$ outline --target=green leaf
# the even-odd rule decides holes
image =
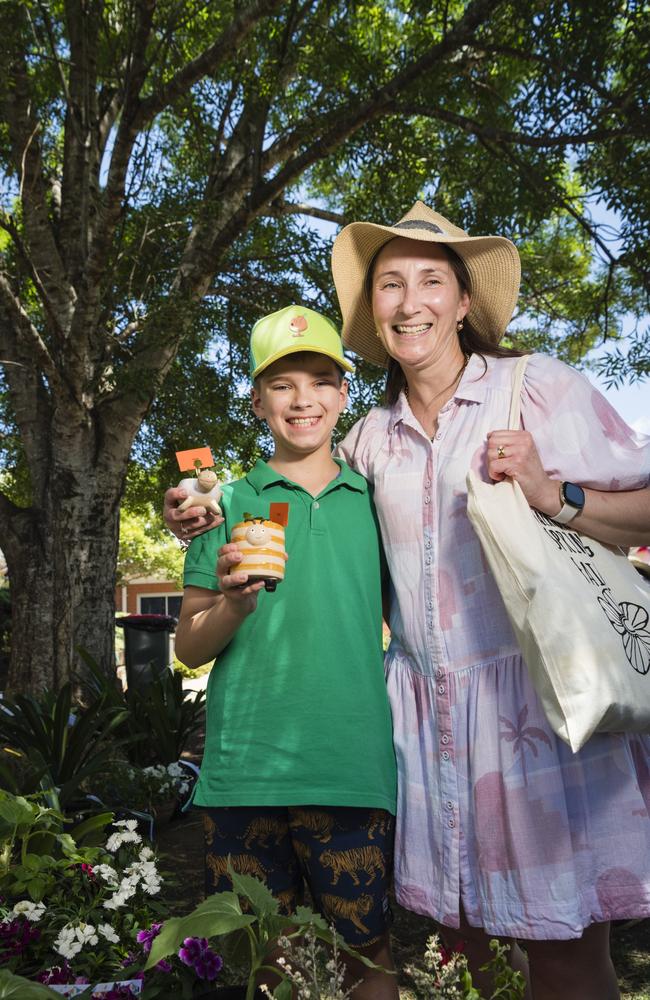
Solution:
[[[8,1000],[56,1000],[60,1000],[60,995],[42,984],[33,982],[21,976],[16,975],[3,969],[0,973],[0,998]]]
[[[228,873],[232,882],[234,892],[239,896],[243,896],[249,901],[254,912],[260,919],[268,916],[277,915],[279,911],[279,903],[265,884],[255,877],[241,874],[235,872],[229,860],[228,867]]]
[[[18,826],[30,824],[38,813],[37,807],[28,802],[23,796],[15,796],[8,792],[0,789],[0,836],[4,835],[3,823],[12,830]]]
[[[155,938],[145,969],[150,969],[161,959],[177,951],[185,938],[194,936],[210,938],[220,936],[251,925],[256,922],[256,916],[248,914],[243,914],[236,894],[229,892],[215,893],[205,900],[190,914],[181,918],[172,918],[164,923],[159,935]]]
[[[67,836],[72,843],[72,849],[82,842],[87,835],[96,831],[101,830],[108,826],[113,821],[113,813],[108,811],[91,816],[85,820],[73,827],[69,835],[62,835],[62,837]]]
[[[283,980],[273,991],[273,997],[277,1000],[291,1000],[293,994],[292,983],[288,980]]]

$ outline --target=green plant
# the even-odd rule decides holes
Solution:
[[[491,973],[494,987],[490,997],[484,997],[473,985],[466,958],[462,951],[444,949],[437,935],[433,935],[428,939],[424,959],[424,969],[408,965],[405,970],[413,981],[417,1000],[523,1000],[526,988],[524,977],[512,969],[508,962],[508,947],[495,940],[490,941],[490,948],[494,953],[492,959],[480,970]]]
[[[142,688],[124,691],[118,690],[100,670],[95,662],[85,650],[79,649],[79,653],[88,668],[89,674],[87,679],[96,697],[106,698],[115,708],[127,713],[122,718],[120,734],[124,736],[130,763],[143,767],[152,764],[162,763],[168,765],[180,759],[190,739],[202,724],[205,708],[205,691],[200,690],[196,692],[184,690],[181,676],[169,671],[153,678],[150,684]]]
[[[333,947],[335,936],[321,915],[302,905],[290,916],[280,915],[278,902],[267,887],[255,877],[237,874],[229,863],[228,870],[234,891],[217,892],[202,902],[194,911],[185,917],[168,919],[163,925],[159,934],[153,942],[145,970],[153,967],[156,963],[177,952],[186,938],[196,936],[207,940],[229,934],[234,931],[243,930],[247,936],[250,954],[250,969],[245,1000],[252,1000],[255,990],[256,978],[261,971],[271,971],[281,976],[282,981],[271,994],[278,1000],[291,1000],[293,995],[291,977],[279,966],[266,966],[266,956],[281,936],[292,940],[309,932],[312,938]],[[372,968],[377,967],[363,956],[346,947],[339,941],[338,946]],[[247,912],[243,911],[240,897],[245,899]]]
[[[113,815],[94,816],[69,832],[64,832],[64,816],[44,804],[42,796],[29,800],[5,792],[0,794],[0,837],[3,865],[0,876],[0,963],[11,972],[55,982],[71,981],[80,976],[94,982],[123,977],[122,965],[138,947],[138,932],[165,912],[157,900],[162,886],[153,849],[143,845],[135,821],[119,821],[101,846],[79,846],[83,835],[92,830],[105,830]]]
[[[60,995],[42,984],[33,982],[21,976],[15,975],[7,970],[0,970],[0,1000],[60,1000]]]
[[[300,938],[294,941],[282,935],[278,940],[278,946],[284,954],[277,961],[288,981],[293,988],[293,995],[299,1000],[349,1000],[358,983],[345,987],[346,966],[341,960],[337,936],[334,934],[331,949],[327,949],[317,938],[311,925]],[[260,990],[266,997],[273,997],[272,993],[267,986],[263,985]]]
[[[205,708],[205,691],[201,690],[194,692],[183,688],[182,677],[167,670],[146,687],[129,694],[127,688],[127,704],[132,712],[139,731],[147,734],[147,740],[133,745],[129,752],[133,762],[142,765],[154,763],[172,764],[180,759],[192,736],[200,727],[203,721]]]
[[[72,684],[66,683],[57,694],[48,691],[39,699],[26,695],[17,695],[12,699],[5,699],[0,709],[0,741],[21,758],[21,790],[28,793],[39,789],[48,790],[53,807],[64,809],[69,804],[84,778],[100,771],[114,757],[116,749],[130,740],[128,735],[120,736],[119,731],[126,718],[126,710],[101,694],[86,707],[72,704]]]
[[[177,762],[167,765],[159,764],[142,768],[127,761],[120,761],[113,765],[109,771],[94,776],[87,789],[100,798],[103,803],[112,807],[122,807],[126,806],[130,809],[154,814],[157,806],[176,798],[184,799],[191,788],[189,773]]]

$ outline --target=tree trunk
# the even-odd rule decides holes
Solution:
[[[40,693],[45,688],[56,689],[73,676],[83,677],[83,664],[77,652],[80,646],[89,652],[108,677],[115,675],[114,632],[114,594],[119,528],[119,507],[125,470],[116,470],[113,478],[94,472],[89,464],[83,483],[76,482],[73,492],[65,488],[70,477],[53,474],[44,506],[26,519],[23,511],[21,530],[13,533],[6,551],[12,597],[12,643],[8,682],[8,689]]]

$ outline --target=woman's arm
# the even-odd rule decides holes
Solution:
[[[178,510],[179,506],[189,493],[181,487],[168,488],[164,496],[163,518],[167,527],[179,540],[188,541],[204,532],[217,526],[223,522],[223,518],[202,506],[191,507],[184,511]]]
[[[650,488],[624,491],[603,491],[585,488],[585,507],[569,524],[577,530],[605,543],[625,547],[650,544]],[[532,435],[527,431],[498,430],[488,433],[488,472],[491,478],[497,481],[510,477],[518,481],[529,504],[552,518],[559,512],[562,505],[560,498],[560,481],[549,477],[544,470]],[[499,447],[503,453],[499,458]]]
[[[220,548],[217,569],[220,592],[193,586],[185,588],[175,640],[175,651],[180,661],[190,668],[195,668],[212,660],[226,647],[246,617],[256,609],[258,592],[264,585],[262,580],[247,585],[248,574],[241,572],[230,574],[230,567],[241,560],[241,553],[234,544],[230,543]]]

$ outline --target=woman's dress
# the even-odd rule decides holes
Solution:
[[[431,441],[414,417],[403,393],[392,408],[376,408],[355,425],[338,450],[372,485],[391,576],[391,644],[385,661],[399,774],[395,878],[397,899],[403,906],[458,927],[461,902],[469,922],[492,934],[537,939],[575,939],[591,922],[650,915],[650,736],[597,734],[576,755],[552,732],[530,682],[501,599],[466,513],[466,473],[471,466],[487,481],[486,433],[506,427],[514,359],[485,358],[473,355],[452,398],[440,411],[437,431]],[[634,490],[650,483],[650,438],[634,433],[581,374],[553,358],[532,355],[522,389],[522,426],[533,434],[545,470],[551,477],[602,490]]]

